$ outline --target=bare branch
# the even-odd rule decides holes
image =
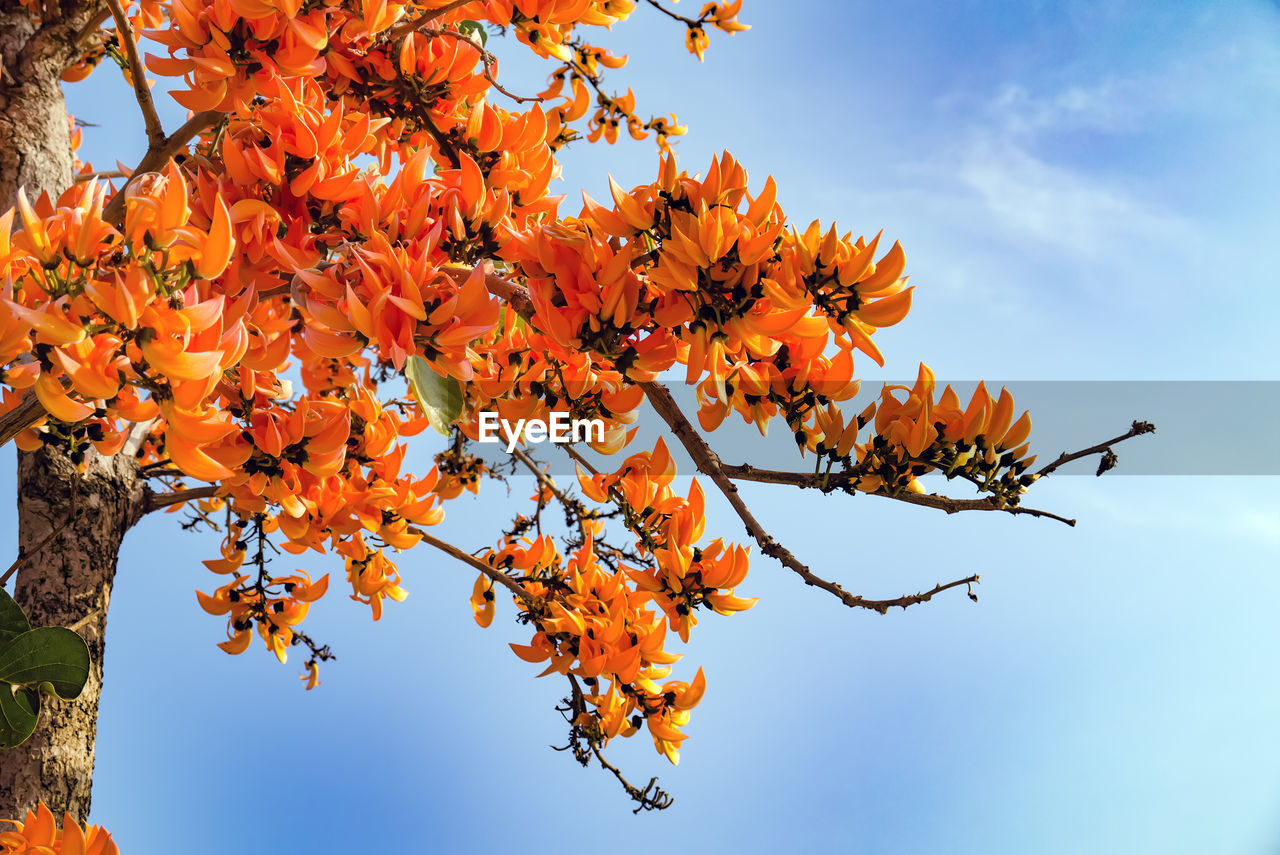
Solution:
[[[103,213],[103,219],[116,225],[123,224],[125,209],[125,187],[140,175],[158,170],[173,156],[183,149],[191,139],[206,129],[215,125],[225,114],[219,111],[210,110],[196,113],[173,134],[160,140],[159,144],[152,145],[132,173],[125,186],[115,194]]]
[[[516,448],[511,451],[511,456],[528,468],[540,483],[545,486],[562,502],[567,501],[567,497],[550,476],[538,466],[536,462],[520,449]]]
[[[529,604],[531,608],[541,607],[541,600],[528,593],[520,585],[505,574],[488,565],[457,547],[433,536],[420,528],[410,526],[409,531],[420,536],[424,542],[469,565],[491,579],[507,588],[517,597]]]
[[[560,446],[570,457],[581,465],[593,476],[600,474],[599,470],[592,464],[580,453],[570,445]]]
[[[916,505],[938,509],[950,514],[966,511],[994,511],[1052,519],[1074,527],[1077,521],[1043,510],[1005,504],[995,497],[963,499],[936,494],[911,493],[904,490],[895,494],[879,491],[865,494]],[[811,473],[796,473],[754,468],[747,464],[737,466],[722,464],[723,471],[733,480],[786,485],[802,488],[818,489],[827,492],[838,490],[852,493],[855,489],[855,475],[848,473],[834,473],[819,475]]]
[[[85,173],[74,176],[74,182],[79,183],[99,179],[111,179],[128,178],[130,174],[120,170]]]
[[[57,525],[53,526],[49,533],[29,552],[25,552],[20,548],[18,556],[0,577],[0,586],[4,585],[13,574],[23,566],[26,562],[34,557],[63,530],[69,522],[69,518],[65,518]]]
[[[699,471],[708,476],[724,495],[764,554],[776,559],[801,577],[806,584],[826,590],[848,607],[869,609],[883,614],[895,606],[905,607],[930,600],[935,594],[953,587],[977,582],[977,575],[939,586],[927,592],[886,600],[872,600],[850,593],[838,584],[819,577],[772,537],[756,519],[739,494],[737,487],[725,472],[717,455],[697,432],[681,411],[666,387],[656,382],[640,383],[650,402],[665,421],[690,455]]]
[[[658,780],[656,776],[651,778],[647,785],[642,789],[630,783],[617,766],[606,760],[598,745],[595,741],[589,741],[589,745],[593,754],[602,767],[612,773],[620,783],[631,799],[638,803],[633,813],[637,814],[644,810],[663,810],[673,804],[674,800],[671,796],[657,786]]]
[[[117,25],[117,29],[126,51],[129,68],[128,75],[135,92],[135,96],[143,114],[150,150],[164,145],[166,136],[149,89],[146,82],[145,71],[131,24],[119,0],[105,0]]]
[[[0,445],[5,444],[23,431],[33,426],[48,414],[33,392],[28,392],[18,406],[0,416]]]
[[[1156,428],[1153,424],[1143,421],[1134,421],[1129,431],[1116,437],[1085,449],[1072,453],[1063,452],[1058,458],[1035,473],[1037,477],[1047,476],[1062,466],[1075,460],[1095,454],[1105,454],[1111,450],[1110,446],[1134,437],[1154,432]],[[1100,467],[1097,474],[1101,475],[1105,469]]]
[[[85,42],[92,36],[97,34],[101,25],[109,18],[113,16],[110,8],[105,6],[98,10],[72,38],[71,43],[77,47],[83,47]]]
[[[551,477],[531,458],[520,449],[513,449],[511,455],[532,472],[540,484],[550,490],[566,511],[576,517],[580,533],[585,544],[588,537],[587,519],[583,514],[584,509],[582,504],[566,495]]]
[[[148,492],[144,502],[143,515],[172,506],[188,502],[217,496],[220,488],[217,484],[204,486],[165,493],[156,493]]]
[[[681,15],[667,8],[656,0],[646,0],[650,5],[666,15],[691,27],[700,26],[701,22]]]

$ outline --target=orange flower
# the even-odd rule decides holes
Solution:
[[[44,803],[40,802],[35,810],[27,813],[25,821],[6,820],[14,826],[11,830],[0,832],[0,852],[15,855],[46,853],[53,855],[119,855],[119,851],[108,833],[100,827],[86,824],[82,829],[69,814],[65,814],[61,829],[56,826],[53,814]]]

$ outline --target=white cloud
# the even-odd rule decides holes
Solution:
[[[958,158],[957,189],[979,205],[1012,236],[1029,237],[1058,246],[1080,259],[1112,256],[1134,240],[1161,242],[1191,238],[1191,229],[1178,215],[1155,208],[1116,184],[1073,168],[1047,163],[1011,134],[999,135],[977,132],[965,143]]]
[[[1123,79],[1110,78],[1092,85],[1071,85],[1055,93],[1037,94],[1018,84],[1006,84],[985,106],[984,113],[1008,135],[1029,136],[1051,130],[1086,129],[1111,133],[1129,133],[1141,128],[1143,117],[1158,105],[1152,99],[1162,100],[1163,88],[1135,78]]]

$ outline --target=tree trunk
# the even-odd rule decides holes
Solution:
[[[92,454],[82,474],[58,448],[19,454],[19,554],[27,559],[19,573],[14,598],[23,606],[33,626],[50,625],[75,626],[88,645],[91,656],[90,677],[81,695],[71,702],[44,697],[39,725],[31,739],[22,745],[0,753],[0,816],[19,818],[42,799],[60,819],[64,811],[83,822],[89,815],[97,717],[101,692],[106,615],[122,537],[141,514],[142,490],[133,459],[119,454],[111,459]]]
[[[81,697],[71,702],[44,697],[40,721],[32,738],[15,749],[0,752],[0,818],[20,818],[42,799],[60,820],[64,811],[83,822],[89,811],[107,610],[121,539],[142,512],[142,490],[135,461],[127,453],[108,460],[90,452],[82,473],[60,448],[18,454],[18,554],[25,559],[17,575],[14,596],[34,626],[74,626],[88,644],[93,659],[89,679]],[[0,212],[13,205],[19,186],[33,202],[45,191],[55,198],[72,182],[73,161],[68,117],[59,77],[77,55],[76,37],[102,19],[100,2],[45,0],[43,22],[13,0],[0,0]]]
[[[60,45],[45,32],[38,32],[29,12],[10,0],[0,0],[0,175],[0,212],[12,205],[19,187],[24,187],[31,202],[46,190],[54,198],[71,184],[73,163],[68,116],[59,77],[66,66],[68,48],[65,42]]]

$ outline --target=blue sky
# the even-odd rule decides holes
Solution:
[[[611,779],[548,749],[565,730],[552,708],[562,689],[510,655],[505,642],[526,640],[506,603],[490,630],[476,628],[466,602],[473,574],[425,548],[402,556],[408,598],[377,623],[338,593],[315,607],[307,625],[339,653],[313,693],[259,649],[230,658],[216,648],[221,622],[198,611],[192,589],[215,584],[198,560],[214,553],[213,539],[180,533],[172,517],[149,518],[127,538],[111,612],[93,813],[130,853],[421,851],[559,851],[570,845],[661,846],[710,851],[1272,853],[1280,849],[1280,698],[1275,670],[1280,519],[1275,477],[1067,477],[1036,485],[1036,504],[1082,519],[1078,528],[996,515],[949,516],[863,497],[818,497],[749,486],[744,493],[771,530],[816,569],[867,596],[893,596],[980,572],[977,605],[960,594],[886,616],[848,611],[761,557],[739,593],[762,598],[751,612],[701,623],[679,667],[705,666],[710,684],[676,769],[640,739],[610,749],[634,780],[658,773],[677,801],[667,812],[634,817]],[[1266,3],[748,3],[742,16],[752,31],[716,38],[703,65],[681,51],[682,32],[646,8],[605,40],[633,58],[612,80],[636,88],[641,110],[676,111],[691,131],[678,145],[682,165],[697,172],[726,146],[747,166],[757,187],[772,172],[789,215],[902,239],[917,292],[912,317],[879,337],[889,365],[867,378],[911,376],[922,358],[943,378],[1031,380],[1275,380],[1280,171],[1273,150],[1280,127],[1280,10]],[[143,138],[129,91],[106,67],[70,93],[73,113],[89,122],[84,153],[100,167],[140,156]],[[603,195],[606,172],[628,186],[651,178],[657,158],[646,143],[576,148],[565,157],[565,192]],[[469,550],[488,543],[511,507],[503,489],[450,504],[446,536]],[[1249,454],[1233,444],[1232,413],[1207,411],[1188,398],[1183,419],[1217,425],[1217,443],[1189,452]],[[512,47],[495,42],[510,89],[535,91],[544,73]],[[1075,427],[1082,446],[1125,428],[1081,412]],[[717,504],[708,530],[739,537],[738,521]],[[523,500],[533,485],[515,480],[511,496]]]

